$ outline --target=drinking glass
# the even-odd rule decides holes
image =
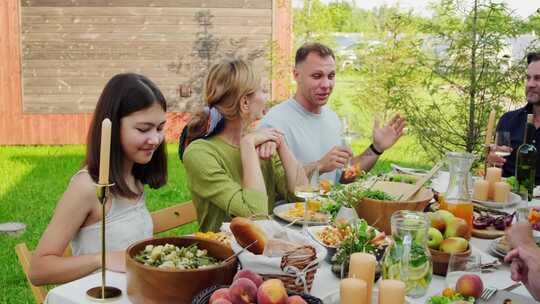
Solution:
[[[463,275],[468,274],[475,274],[482,277],[481,272],[481,255],[476,255],[464,256],[457,254],[451,254],[448,265],[446,280],[446,287],[455,288],[457,280]]]
[[[350,124],[350,120],[346,117],[342,117],[341,120],[342,127],[341,134],[343,145],[348,147],[352,149],[352,143],[354,139],[359,138],[359,133],[355,132],[351,127]],[[352,164],[352,158],[349,158],[347,165],[349,168]]]
[[[517,222],[521,222],[523,221],[528,222],[529,206],[528,196],[528,192],[526,191],[521,191],[517,193],[520,197],[520,201],[517,207],[516,208],[516,214],[515,221]]]
[[[512,154],[508,151],[507,151],[500,148],[504,146],[507,147],[511,147],[510,132],[506,131],[499,131],[496,133],[495,144],[496,144],[495,149],[495,154],[501,157],[506,157]]]
[[[304,214],[302,228],[302,232],[306,235],[308,235],[308,221],[310,221],[310,207],[314,210],[314,202],[310,206],[310,201],[316,201],[320,193],[319,174],[317,164],[311,165],[299,165],[296,171],[295,192],[295,196],[301,199],[304,203]]]

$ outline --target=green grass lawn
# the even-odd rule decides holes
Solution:
[[[34,146],[14,147],[0,146],[0,204],[0,222],[17,221],[24,222],[27,226],[26,232],[20,237],[0,235],[0,303],[35,303],[13,248],[17,243],[26,242],[31,251],[36,246],[54,211],[56,205],[71,177],[80,167],[84,157],[84,145],[76,146]],[[159,190],[147,190],[147,206],[152,211],[191,199],[185,181],[185,172],[177,156],[177,145],[168,145],[169,183]],[[404,137],[397,145],[383,155],[373,170],[377,172],[389,171],[391,161],[404,166],[428,168],[431,164],[414,139],[410,137]],[[168,233],[179,235],[193,232],[198,228],[192,223]],[[357,153],[364,150],[369,144],[369,140],[365,139],[354,143],[353,150]]]

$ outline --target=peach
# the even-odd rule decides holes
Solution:
[[[230,302],[231,300],[230,296],[229,295],[229,289],[227,288],[221,288],[215,291],[214,291],[209,300],[209,304],[212,304],[219,299],[224,299]]]
[[[212,303],[215,304],[232,304],[229,300],[223,299],[219,299],[214,302]]]
[[[248,269],[246,269],[239,271],[234,277],[233,282],[240,278],[246,278],[252,281],[257,287],[257,288],[262,284],[263,280],[261,276],[254,272]]]
[[[288,296],[285,288],[283,282],[277,279],[271,279],[262,283],[258,290],[257,295],[258,304],[287,304]]]
[[[242,304],[255,303],[257,296],[257,286],[250,280],[246,278],[240,278],[233,282],[229,289],[229,295],[231,299],[232,304]]]
[[[298,295],[296,295],[288,297],[287,304],[307,304],[307,303],[302,297]]]
[[[456,285],[456,291],[461,294],[465,296],[470,296],[475,298],[479,298],[483,290],[483,283],[481,279],[478,275],[472,274],[467,274],[462,276],[457,280]]]

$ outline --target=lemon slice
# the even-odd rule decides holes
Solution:
[[[401,277],[401,265],[400,263],[396,263],[391,265],[387,268],[387,277],[390,279],[400,279]]]
[[[415,267],[410,266],[408,270],[408,280],[418,280],[422,279],[427,276],[430,270],[430,264],[429,262],[425,262],[425,263],[419,266]]]

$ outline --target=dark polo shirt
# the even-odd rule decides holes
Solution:
[[[516,152],[518,148],[523,142],[524,138],[524,134],[527,118],[527,114],[532,114],[532,105],[528,104],[525,107],[512,111],[503,114],[498,123],[496,130],[499,131],[506,131],[510,132],[512,151],[511,155],[506,158],[506,162],[503,167],[503,176],[506,177],[515,175],[516,158]],[[539,152],[540,150],[540,129],[536,129],[534,139],[534,144]],[[540,185],[540,160],[537,161],[535,184]]]

